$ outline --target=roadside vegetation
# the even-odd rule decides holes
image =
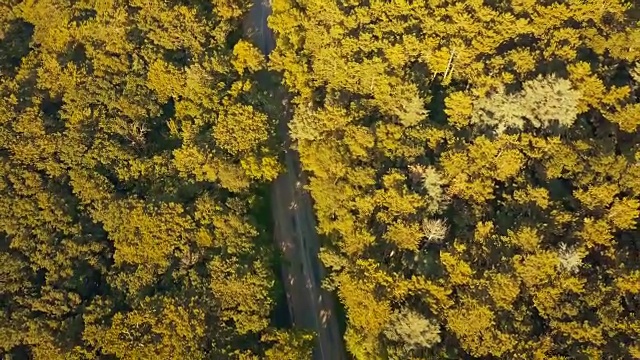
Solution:
[[[268,61],[242,33],[241,21],[252,4],[244,0],[77,0],[0,0],[0,356],[7,359],[311,359],[312,336],[302,331],[277,328],[272,320],[280,288],[267,201],[268,186],[284,170],[276,128],[282,114],[273,94],[287,89],[294,108],[289,130],[305,170],[323,245],[320,257],[329,274],[323,285],[336,293],[345,313],[347,351],[356,359],[640,359],[640,10],[636,0],[272,0],[274,14],[268,19],[278,44]],[[273,90],[272,77],[256,75],[265,68],[282,74],[282,86]]]
[[[263,107],[269,96],[258,89],[253,73],[264,68],[265,59],[242,35],[240,20],[250,5],[243,1],[130,1],[4,0],[0,2],[0,252],[0,357],[7,359],[283,359],[309,358],[309,336],[270,326],[278,277],[270,268],[275,256],[268,219],[259,217],[266,186],[280,173],[274,130],[277,120]]]
[[[278,40],[270,65],[284,74],[284,81],[297,107],[290,128],[305,169],[312,175],[308,187],[313,197],[321,234],[327,239],[321,259],[332,270],[327,286],[334,288],[346,310],[347,326],[345,337],[348,350],[357,359],[421,359],[440,358],[563,359],[640,358],[640,240],[638,222],[640,202],[640,31],[637,1],[489,1],[275,0],[270,24]]]

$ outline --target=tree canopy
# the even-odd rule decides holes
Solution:
[[[241,19],[251,4],[244,1],[126,1],[0,0],[0,229],[0,354],[3,358],[68,359],[252,359],[287,350],[291,356],[308,351],[308,338],[287,330],[275,329],[270,320],[278,293],[268,215],[264,215],[266,185],[281,172],[274,132],[276,121],[265,104],[268,97],[253,75],[265,65],[263,55],[241,35]],[[281,338],[298,338],[297,342],[282,350]]]
[[[282,72],[297,109],[290,128],[310,179],[308,188],[314,198],[319,230],[327,239],[321,259],[332,270],[330,281],[347,311],[346,346],[356,359],[459,358],[556,359],[636,358],[640,357],[639,278],[640,153],[639,108],[640,28],[637,3],[624,1],[437,1],[274,0],[274,14],[269,21],[277,36],[277,50],[271,57],[271,66]]]
[[[345,344],[354,359],[640,359],[640,9],[637,2],[625,0],[272,0],[273,13],[268,19],[278,45],[268,58],[242,33],[241,21],[252,5],[246,0],[181,1],[0,0],[0,314],[0,355],[10,358],[59,359],[311,359],[313,334],[306,330],[278,328],[272,320],[281,289],[276,270],[267,188],[285,169],[277,123],[288,121],[288,133],[310,179],[302,191],[310,191],[323,245],[319,256],[328,273],[323,286],[334,290],[346,315]],[[293,108],[290,122],[276,98],[286,89]]]

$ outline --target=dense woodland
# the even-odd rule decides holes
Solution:
[[[347,313],[346,346],[355,359],[499,358],[504,359],[640,359],[640,129],[640,4],[629,0],[273,0],[274,14],[269,21],[276,34],[277,48],[270,65],[284,74],[284,82],[297,105],[290,129],[308,173],[321,233],[327,238],[321,259],[333,272],[326,285],[335,289]]]
[[[0,357],[7,359],[293,359],[309,357],[309,336],[274,328],[271,317],[278,291],[275,254],[270,232],[266,185],[281,171],[274,134],[275,123],[268,95],[253,79],[266,60],[242,35],[241,18],[250,5],[239,1],[1,0],[0,5],[0,253]]]
[[[241,20],[252,4],[242,0],[0,0],[0,349],[0,356],[11,359],[310,359],[310,335],[276,327],[272,316],[280,288],[270,223],[268,186],[283,170],[276,127],[282,112],[273,95],[277,85],[287,89],[296,108],[288,129],[306,171],[324,246],[320,257],[330,273],[324,286],[334,289],[346,315],[345,347],[355,359],[639,359],[640,353],[640,5],[634,0],[272,0],[274,13],[269,20],[278,44],[269,61],[243,36]],[[282,75],[281,83],[262,83],[256,75],[267,69]]]

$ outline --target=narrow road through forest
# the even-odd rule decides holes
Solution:
[[[291,117],[286,94],[283,90],[274,90],[274,101],[282,102],[286,109],[279,121],[278,132],[285,145],[285,161],[286,171],[272,184],[272,212],[275,226],[274,233],[276,242],[284,254],[286,264],[282,266],[282,271],[289,309],[294,327],[314,330],[318,338],[314,352],[314,360],[342,360],[346,357],[335,313],[333,294],[321,288],[321,282],[326,274],[318,257],[320,245],[317,233],[311,198],[304,188],[307,179],[301,169],[298,154],[290,145],[288,122]],[[275,47],[274,35],[268,27],[267,19],[271,12],[270,0],[253,0],[253,5],[245,22],[245,32],[267,57]]]

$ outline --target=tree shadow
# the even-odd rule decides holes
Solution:
[[[27,56],[31,49],[30,43],[34,32],[35,26],[27,22],[20,20],[15,20],[10,23],[4,35],[4,38],[0,40],[0,73],[5,73],[14,74],[20,65],[22,59]]]

